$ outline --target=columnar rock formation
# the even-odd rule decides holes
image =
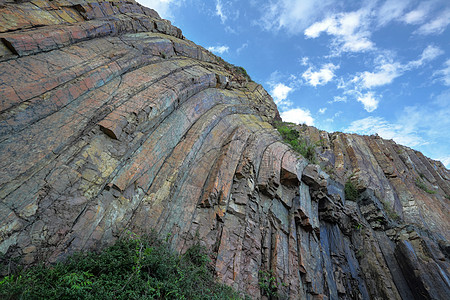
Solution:
[[[240,70],[184,38],[180,29],[161,19],[156,12],[132,1],[40,0],[15,2],[0,0],[0,250],[3,262],[19,257],[24,265],[61,260],[74,251],[100,249],[130,231],[142,235],[154,230],[170,241],[175,250],[182,251],[199,241],[208,247],[219,279],[256,299],[263,297],[264,291],[259,284],[269,272],[277,279],[279,297],[294,299],[446,299],[449,294],[449,217],[450,173],[442,165],[413,150],[379,138],[336,133],[330,134],[308,127],[297,127],[307,138],[316,143],[320,165],[311,164],[284,143],[273,125],[279,118],[275,103],[261,86],[249,80]],[[345,200],[344,185],[350,178],[362,193],[356,201]]]

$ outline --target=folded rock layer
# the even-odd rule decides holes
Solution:
[[[273,100],[261,86],[249,80],[245,73],[185,38],[180,30],[152,10],[129,0],[45,0],[23,1],[0,0],[0,247],[3,263],[19,257],[22,265],[60,261],[75,251],[100,249],[131,232],[142,235],[154,230],[181,253],[199,241],[208,248],[219,280],[257,299],[270,296],[263,283],[274,276],[279,298],[300,299],[445,299],[449,294],[449,216],[450,172],[442,165],[413,150],[379,138],[336,133],[330,134],[306,126],[296,128],[316,145],[319,165],[312,164],[285,144],[273,126],[279,115]],[[356,202],[346,199],[343,186],[350,177],[361,193]]]

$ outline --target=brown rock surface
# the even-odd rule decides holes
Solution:
[[[380,138],[337,133],[330,134],[311,127],[299,126],[300,133],[322,146],[316,147],[320,165],[313,165],[286,145],[272,125],[279,117],[275,104],[263,88],[239,74],[235,68],[183,37],[181,30],[160,18],[156,12],[131,1],[40,0],[15,2],[0,0],[0,249],[3,264],[19,256],[23,264],[58,261],[75,251],[103,248],[130,231],[140,235],[155,229],[162,237],[168,237],[174,249],[184,251],[198,240],[208,247],[219,279],[258,300],[265,295],[259,284],[264,272],[272,271],[277,281],[279,299],[444,299],[449,293],[449,216],[450,172],[442,165],[413,150]],[[344,185],[350,177],[362,193],[357,202],[345,200]]]

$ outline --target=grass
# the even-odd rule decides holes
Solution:
[[[401,221],[401,217],[392,209],[386,201],[382,200],[381,202],[388,217],[393,220],[398,222]]]
[[[354,186],[353,182],[349,179],[348,179],[344,187],[345,197],[347,200],[356,201],[360,194],[356,187]]]
[[[219,283],[215,279],[206,250],[198,244],[194,245],[184,255],[179,255],[171,251],[167,243],[156,238],[154,234],[145,238],[132,237],[119,240],[112,246],[105,249],[99,253],[92,252],[75,254],[63,262],[50,266],[40,265],[22,270],[0,277],[0,299],[241,299],[240,295],[229,287]]]
[[[283,141],[290,145],[297,153],[299,153],[304,157],[311,163],[315,164],[317,162],[315,150],[315,146],[304,139],[300,138],[300,134],[296,129],[288,127],[282,123],[276,123],[275,126],[281,135],[283,139]]]
[[[418,178],[417,178],[415,182],[416,186],[418,187],[429,194],[436,194],[436,192],[437,191],[433,190],[428,189],[424,182],[422,182],[422,180]]]
[[[241,76],[250,82],[254,82],[248,74],[245,68],[241,67],[242,66],[237,66],[227,62],[220,57],[213,54],[216,59],[220,65],[221,65],[228,71],[236,75]]]

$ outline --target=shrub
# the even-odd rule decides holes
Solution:
[[[233,71],[241,75],[249,81],[252,82],[252,81],[251,77],[248,74],[245,68],[244,68],[240,66],[233,66]]]
[[[178,255],[171,251],[167,243],[156,239],[154,235],[144,238],[130,238],[118,240],[113,246],[107,248],[100,253],[89,252],[76,254],[70,257],[64,262],[49,267],[41,265],[29,268],[0,278],[0,299],[6,299],[175,299],[240,299],[240,296],[229,287],[218,283],[209,267],[210,261],[205,249],[197,244],[192,247],[183,255]]]
[[[359,196],[359,192],[356,188],[351,180],[349,178],[345,184],[344,190],[345,194],[345,197],[347,200],[356,201]]]
[[[304,157],[311,163],[317,163],[316,155],[315,150],[315,146],[309,143],[305,140],[301,138],[299,132],[296,130],[280,123],[274,124],[281,135],[284,141],[290,145],[295,151],[299,153]]]
[[[416,186],[423,190],[424,191],[430,194],[436,194],[436,191],[428,189],[426,185],[418,178],[417,178],[415,182]]]
[[[271,270],[269,271],[259,271],[259,285],[261,289],[262,295],[264,295],[270,298],[277,298],[278,296],[278,292],[277,294],[278,288],[277,281]]]

